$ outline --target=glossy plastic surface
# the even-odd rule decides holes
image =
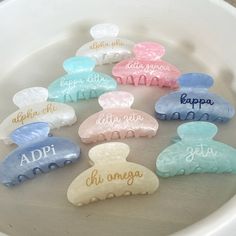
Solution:
[[[165,120],[190,120],[201,121],[222,122],[226,122],[230,120],[235,114],[235,110],[233,106],[227,101],[219,95],[208,92],[208,88],[210,88],[213,84],[213,79],[209,75],[200,73],[189,73],[187,74],[183,74],[179,79],[180,88],[178,92],[173,92],[162,97],[156,102],[155,107],[156,114],[157,118]]]
[[[133,95],[127,92],[121,91],[114,91],[112,92],[106,93],[100,96],[98,100],[103,109],[103,111],[94,114],[85,120],[80,126],[78,132],[82,142],[87,143],[91,143],[106,140],[108,141],[112,139],[121,139],[133,137],[151,137],[155,136],[158,128],[158,124],[156,120],[151,116],[143,111],[135,110],[130,108],[134,100]]]
[[[68,140],[64,138],[54,137],[48,137],[49,127],[47,123],[39,122],[36,123],[28,124],[19,128],[12,133],[11,137],[16,144],[21,145],[9,154],[6,157],[0,164],[0,180],[4,185],[8,186],[13,186],[23,182],[28,179],[32,179],[38,175],[66,165],[77,161],[80,155],[80,150],[79,146]]]
[[[21,126],[35,122],[44,122],[48,123],[51,129],[58,128],[69,125],[69,126],[73,124],[77,121],[77,117],[74,109],[70,106],[65,104],[54,102],[48,102],[48,89],[41,87],[32,87],[30,88],[24,89],[17,92],[13,97],[13,101],[15,105],[19,107],[19,109],[6,117],[0,124],[0,140],[4,140],[5,144],[10,144],[12,143],[9,137],[10,133]]]
[[[100,22],[113,22],[120,27],[120,37],[139,42],[147,40],[159,42],[166,47],[165,60],[174,64],[183,72],[197,71],[210,74],[214,77],[215,82],[210,91],[220,95],[236,106],[236,96],[232,86],[236,72],[235,49],[235,39],[236,17],[235,10],[223,1],[155,0],[140,0],[118,1],[102,0],[95,6],[94,0],[69,1],[41,0],[34,1],[22,0],[4,0],[0,9],[0,29],[2,36],[0,42],[1,55],[0,60],[0,108],[0,119],[17,110],[11,102],[13,94],[28,86],[45,86],[64,73],[61,65],[66,58],[71,57],[79,46],[91,40],[88,29]],[[160,186],[154,194],[145,196],[121,197],[80,208],[75,207],[67,201],[65,190],[77,175],[88,168],[87,151],[93,146],[80,143],[83,152],[79,162],[67,168],[62,168],[26,182],[18,187],[10,189],[1,186],[0,215],[0,230],[12,236],[26,235],[63,236],[67,234],[72,236],[80,234],[106,236],[134,235],[165,236],[190,226],[182,235],[209,235],[213,236],[232,235],[235,231],[236,198],[232,198],[236,192],[236,175],[203,174],[199,175],[181,176],[166,179],[160,178]],[[128,160],[145,166],[154,172],[156,155],[169,145],[172,137],[176,135],[176,129],[181,123],[177,121],[158,121],[160,125],[158,135],[144,143],[144,139],[125,139],[131,150]],[[155,102],[170,91],[156,87],[120,85],[119,89],[130,92],[135,96],[134,107],[153,116]],[[236,148],[235,135],[236,120],[233,118],[229,123],[218,126],[219,131],[215,139]],[[73,105],[81,122],[91,115],[101,110],[95,98],[89,101],[84,100]],[[53,131],[54,135],[69,138],[78,143],[78,128],[80,123],[73,126]],[[0,144],[1,158],[5,157],[14,147]],[[111,75],[112,66],[98,67],[98,70]],[[196,221],[202,221],[193,226]],[[206,217],[213,213],[212,217]]]
[[[99,24],[95,25],[90,29],[90,33],[94,40],[85,44],[78,49],[76,53],[77,56],[88,56],[94,59],[97,65],[110,64],[130,57],[132,53],[132,49],[134,44],[132,41],[125,39],[117,37],[119,32],[119,28],[117,25],[109,23]]]
[[[191,122],[180,125],[177,130],[179,137],[180,135],[181,140],[165,149],[158,155],[156,163],[157,174],[162,177],[169,177],[177,175],[186,175],[198,173],[232,173],[236,174],[236,150],[228,145],[213,140],[213,138],[217,132],[217,128],[214,124],[207,122]]]
[[[132,84],[136,86],[141,85],[152,86],[167,87],[173,89],[178,87],[177,79],[180,75],[180,71],[176,67],[165,61],[160,58],[165,54],[165,47],[157,43],[151,42],[143,42],[141,43],[135,44],[133,49],[134,57],[122,61],[116,64],[112,69],[112,73],[117,80],[121,84]]]
[[[159,185],[159,180],[155,174],[144,166],[134,163],[125,161],[129,153],[129,147],[126,143],[113,142],[98,145],[89,150],[89,157],[93,164],[93,166],[79,175],[70,185],[67,192],[68,200],[73,204],[79,206],[97,201],[115,197],[142,194],[150,194],[155,192]]]
[[[73,57],[65,60],[63,66],[68,74],[61,77],[50,84],[48,88],[49,94],[49,100],[57,102],[63,102],[61,103],[72,102],[78,102],[79,100],[95,98],[106,92],[111,91],[116,89],[117,85],[116,81],[108,75],[101,73],[93,71],[95,65],[95,61],[88,57],[83,56]]]

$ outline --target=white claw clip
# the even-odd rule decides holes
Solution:
[[[108,64],[118,62],[127,58],[131,57],[132,53],[132,49],[135,43],[129,40],[117,37],[119,33],[119,27],[114,24],[104,23],[106,24],[98,24],[94,26],[90,29],[90,33],[94,40],[87,43],[78,49],[76,53],[77,56],[87,56],[91,57],[96,60],[98,66],[99,65]]]
[[[47,101],[48,97],[48,89],[41,87],[30,87],[22,90],[16,93],[13,98],[13,103],[20,108],[15,112],[10,115],[1,122],[0,127],[0,139],[4,141],[4,143],[8,144],[12,143],[9,137],[10,133],[21,126],[29,123],[38,122],[47,122],[51,129],[58,128],[62,126],[71,125],[77,121],[77,118],[74,109],[70,106],[65,104]]]

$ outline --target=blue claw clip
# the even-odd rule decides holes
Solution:
[[[115,90],[117,86],[117,82],[111,77],[105,74],[98,72],[93,71],[96,63],[93,59],[85,56],[79,56],[73,57],[65,60],[63,66],[67,74],[59,78],[50,84],[48,88],[49,96],[49,101],[63,102],[61,103],[77,102],[80,100],[94,98],[98,97],[102,94],[106,92]]]
[[[180,140],[175,143],[171,145],[161,152],[157,158],[156,162],[157,174],[162,177],[169,177],[179,175],[188,175],[194,173],[232,173],[236,174],[236,150],[230,146],[212,139],[216,135],[217,131],[217,127],[212,123],[199,121],[197,122],[191,122],[180,125],[177,130]]]
[[[32,179],[39,174],[48,172],[59,167],[62,167],[75,161],[79,159],[80,154],[80,150],[79,146],[68,140],[64,138],[54,137],[49,137],[49,127],[47,123],[43,122],[36,122],[22,126],[11,133],[11,138],[19,147],[13,151],[5,158],[0,165],[0,181],[6,186],[13,186],[18,184],[28,179]]]
[[[155,106],[156,117],[163,120],[190,120],[199,121],[222,122],[226,122],[234,116],[235,112],[234,107],[228,102],[226,100],[215,94],[207,92],[209,88],[213,85],[213,79],[209,75],[200,73],[189,73],[187,74],[183,74],[179,79],[180,90],[176,92],[173,92],[160,98],[156,103]]]

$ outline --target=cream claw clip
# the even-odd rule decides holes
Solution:
[[[109,143],[101,144],[94,147],[89,151],[89,157],[93,166],[76,177],[70,185],[67,192],[68,200],[73,204],[79,206],[100,200],[104,200],[108,198],[118,197],[124,195],[126,196],[138,194],[151,194],[155,192],[160,184],[157,176],[152,171],[145,167],[136,163],[128,162],[126,160],[130,150],[128,145],[120,142],[111,142]]]

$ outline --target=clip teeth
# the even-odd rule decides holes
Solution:
[[[224,117],[219,117],[211,116],[207,113],[206,113],[199,115],[196,113],[192,111],[191,111],[186,114],[180,114],[179,112],[175,112],[168,116],[168,114],[156,113],[156,118],[163,120],[185,120],[202,121],[219,122],[225,122],[230,120]]]
[[[145,136],[150,138],[156,135],[154,134],[156,133],[150,134],[140,134],[140,133],[138,130],[137,132],[134,130],[127,130],[129,131],[118,132],[118,131],[103,133],[105,134],[100,134],[96,136],[92,137],[88,139],[85,138],[81,138],[84,143],[98,142],[103,141],[107,141],[119,139],[132,138],[145,137]]]
[[[108,193],[104,199],[102,198],[103,199],[96,197],[94,197],[90,198],[88,202],[80,202],[76,205],[78,206],[82,206],[86,205],[90,203],[95,203],[95,202],[104,200],[109,199],[120,197],[124,196],[124,197],[128,196],[137,195],[146,195],[150,194],[149,192],[145,191],[136,193],[129,191],[124,191],[123,193],[118,195],[119,194],[111,193],[113,192]]]
[[[130,75],[126,77],[116,77],[118,82],[118,83],[123,84],[129,84],[137,86],[139,85],[154,86],[163,87],[167,87],[171,89],[174,89],[178,87],[177,83],[175,80],[171,80],[167,81],[163,79],[161,79],[157,77],[148,78],[147,76],[143,75],[142,75],[135,77],[131,75]]]

